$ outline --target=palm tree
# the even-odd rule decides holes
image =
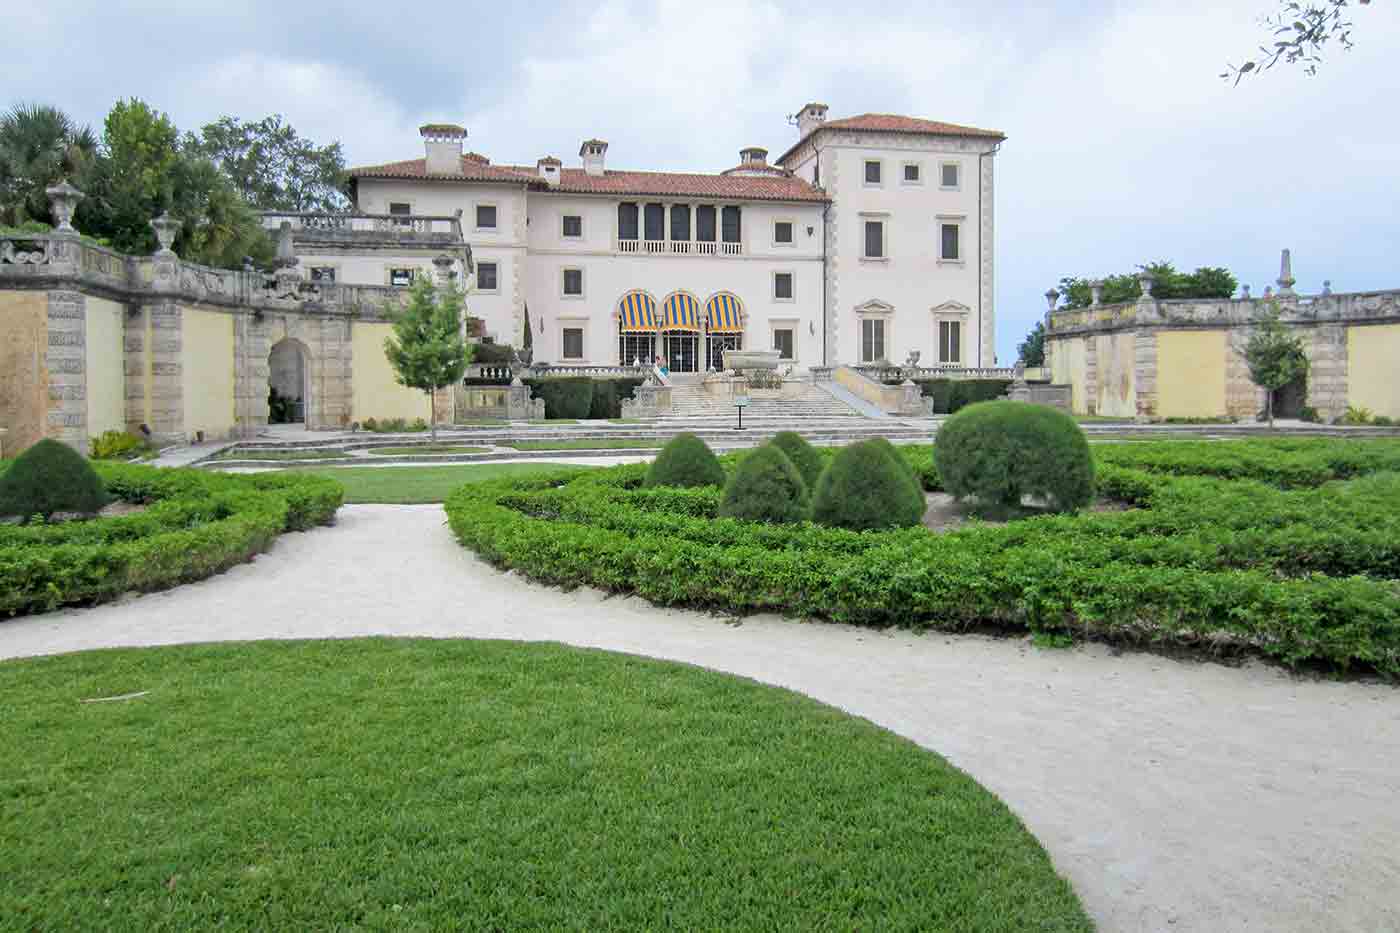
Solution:
[[[44,190],[63,178],[80,176],[97,153],[97,138],[89,127],[76,124],[66,113],[54,107],[36,104],[20,104],[0,116],[0,224],[18,225],[28,221],[46,222],[49,217],[48,200]]]

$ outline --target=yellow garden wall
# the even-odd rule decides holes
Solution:
[[[1226,370],[1227,336],[1224,330],[1205,331],[1160,331],[1157,336],[1158,415],[1162,417],[1217,417],[1226,414]]]
[[[203,431],[207,439],[224,439],[232,434],[236,424],[234,384],[235,384],[234,319],[230,314],[185,308],[182,312],[182,358],[181,374],[183,394],[184,431],[192,439],[197,431]]]
[[[1097,401],[1096,414],[1104,416],[1135,417],[1137,413],[1135,382],[1135,336],[1132,332],[1103,335],[1097,337]]]
[[[89,436],[97,436],[108,430],[125,431],[124,323],[125,306],[111,300],[88,296],[86,300],[86,334],[85,338],[86,376],[87,432]]]
[[[0,291],[0,426],[9,432],[0,439],[0,446],[5,456],[12,456],[46,436],[48,400],[48,372],[46,362],[48,293],[40,291]]]
[[[1088,398],[1086,392],[1086,341],[1082,337],[1055,341],[1052,357],[1052,384],[1071,385],[1071,410],[1077,414],[1086,414],[1088,410]]]
[[[352,326],[352,368],[353,374],[352,419],[363,422],[366,418],[429,418],[430,406],[426,393],[399,385],[395,380],[394,372],[384,353],[384,341],[392,332],[392,325],[385,323],[356,322]]]
[[[1375,415],[1384,415],[1394,418],[1400,417],[1400,325],[1352,326],[1348,331],[1348,405],[1369,408]]]

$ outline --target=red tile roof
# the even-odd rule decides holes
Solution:
[[[776,162],[781,163],[816,132],[826,129],[925,135],[964,136],[1003,140],[1007,137],[1000,131],[891,114],[868,113],[855,116],[825,121],[779,157]]]
[[[723,199],[822,202],[827,200],[825,193],[803,181],[783,173],[767,176],[747,176],[692,173],[672,173],[610,170],[601,176],[590,175],[581,169],[561,169],[559,184],[550,187],[533,166],[490,165],[474,154],[463,156],[462,175],[428,174],[423,158],[350,169],[348,174],[351,179],[415,179],[478,183],[523,183],[539,189],[573,193],[649,196],[685,196]]]

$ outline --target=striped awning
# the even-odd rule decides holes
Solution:
[[[741,333],[744,329],[742,319],[742,309],[739,301],[734,295],[720,294],[711,298],[706,306],[707,328],[708,333]]]
[[[619,331],[624,332],[654,332],[657,328],[657,319],[654,299],[648,294],[641,292],[635,292],[625,296],[619,303]]]
[[[669,296],[663,304],[661,326],[662,330],[700,331],[699,303],[693,296],[678,292]]]

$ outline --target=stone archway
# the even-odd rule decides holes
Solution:
[[[308,347],[297,338],[285,337],[272,347],[268,357],[269,412],[268,423],[308,423],[308,413],[314,411],[311,395],[310,356]]]

